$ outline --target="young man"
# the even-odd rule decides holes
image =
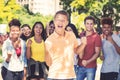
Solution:
[[[68,15],[65,11],[61,10],[63,11],[59,11],[55,14],[54,19],[54,21],[55,29],[53,33],[49,36],[45,42],[46,48],[46,53],[45,58],[46,56],[46,62],[49,67],[48,78],[48,80],[74,80],[72,79],[76,78],[74,68],[74,53],[80,53],[78,54],[82,53],[83,50],[86,44],[86,39],[85,37],[81,39],[81,43],[82,42],[80,46],[78,46],[77,40],[74,34],[74,33],[66,31],[65,32],[65,28],[68,24],[68,19],[69,21]]]
[[[100,80],[117,80],[117,78],[119,70],[119,66],[120,56],[119,57],[120,51],[120,39],[117,34],[113,34],[112,30],[113,20],[110,18],[103,18],[101,22],[102,26],[102,30],[104,38],[103,37],[102,43],[102,47],[103,59],[103,63],[101,69],[101,73]]]
[[[91,16],[87,16],[84,20],[84,22],[86,30],[81,37],[85,36],[87,39],[87,44],[85,48],[84,49],[84,53],[80,56],[79,57],[78,66],[79,64],[77,76],[77,80],[84,80],[86,76],[87,80],[93,80],[95,79],[95,75],[96,71],[97,63],[96,61],[99,55],[101,47],[101,40],[100,36],[96,33],[95,34],[94,29],[95,19]]]

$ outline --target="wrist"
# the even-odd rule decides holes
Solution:
[[[28,45],[27,44],[27,48],[30,48],[32,46]]]

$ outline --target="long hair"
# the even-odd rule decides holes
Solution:
[[[75,34],[76,38],[79,38],[78,31],[75,26],[74,24],[70,23],[67,25],[72,29],[74,34]]]
[[[34,30],[35,26],[38,24],[40,24],[42,27],[42,31],[41,36],[45,42],[46,36],[45,32],[46,34],[43,23],[41,22],[35,22],[35,23],[32,28],[31,37],[33,37],[35,35]]]

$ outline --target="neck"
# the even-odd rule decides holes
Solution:
[[[15,42],[19,39],[17,38],[10,38],[10,40],[13,42]]]
[[[94,32],[92,31],[86,31],[86,36],[88,36],[92,34]]]
[[[39,38],[42,36],[40,35],[34,35],[34,37]]]
[[[59,33],[55,31],[59,36],[63,36],[64,38],[65,34],[65,31],[61,33]]]
[[[35,34],[34,39],[37,43],[40,43],[42,41],[42,37],[37,35],[36,36]]]

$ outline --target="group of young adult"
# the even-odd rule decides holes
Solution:
[[[46,37],[46,35],[44,27],[42,23],[40,22],[36,22],[33,26],[31,32],[29,25],[25,25],[20,29],[21,24],[19,20],[15,19],[9,22],[10,31],[9,38],[5,41],[4,42],[2,49],[2,53],[4,60],[1,73],[2,73],[3,80],[26,80],[26,77],[29,77],[30,80],[83,80],[87,77],[87,80],[95,80],[95,76],[97,67],[97,58],[100,56],[103,61],[103,64],[101,70],[100,80],[117,80],[118,75],[120,67],[119,65],[120,61],[120,38],[119,36],[112,33],[113,20],[110,18],[103,18],[101,21],[103,34],[103,38],[102,38],[94,31],[95,19],[91,16],[87,16],[84,20],[84,22],[86,30],[79,36],[77,30],[74,25],[69,23],[69,16],[67,12],[63,10],[56,12],[53,21],[50,22],[48,29],[50,29],[50,33],[49,30]],[[47,79],[46,76],[45,67],[49,67],[47,75]],[[20,31],[24,32],[21,35]],[[102,50],[102,54],[101,56],[101,52]],[[24,27],[27,26],[26,28]]]

